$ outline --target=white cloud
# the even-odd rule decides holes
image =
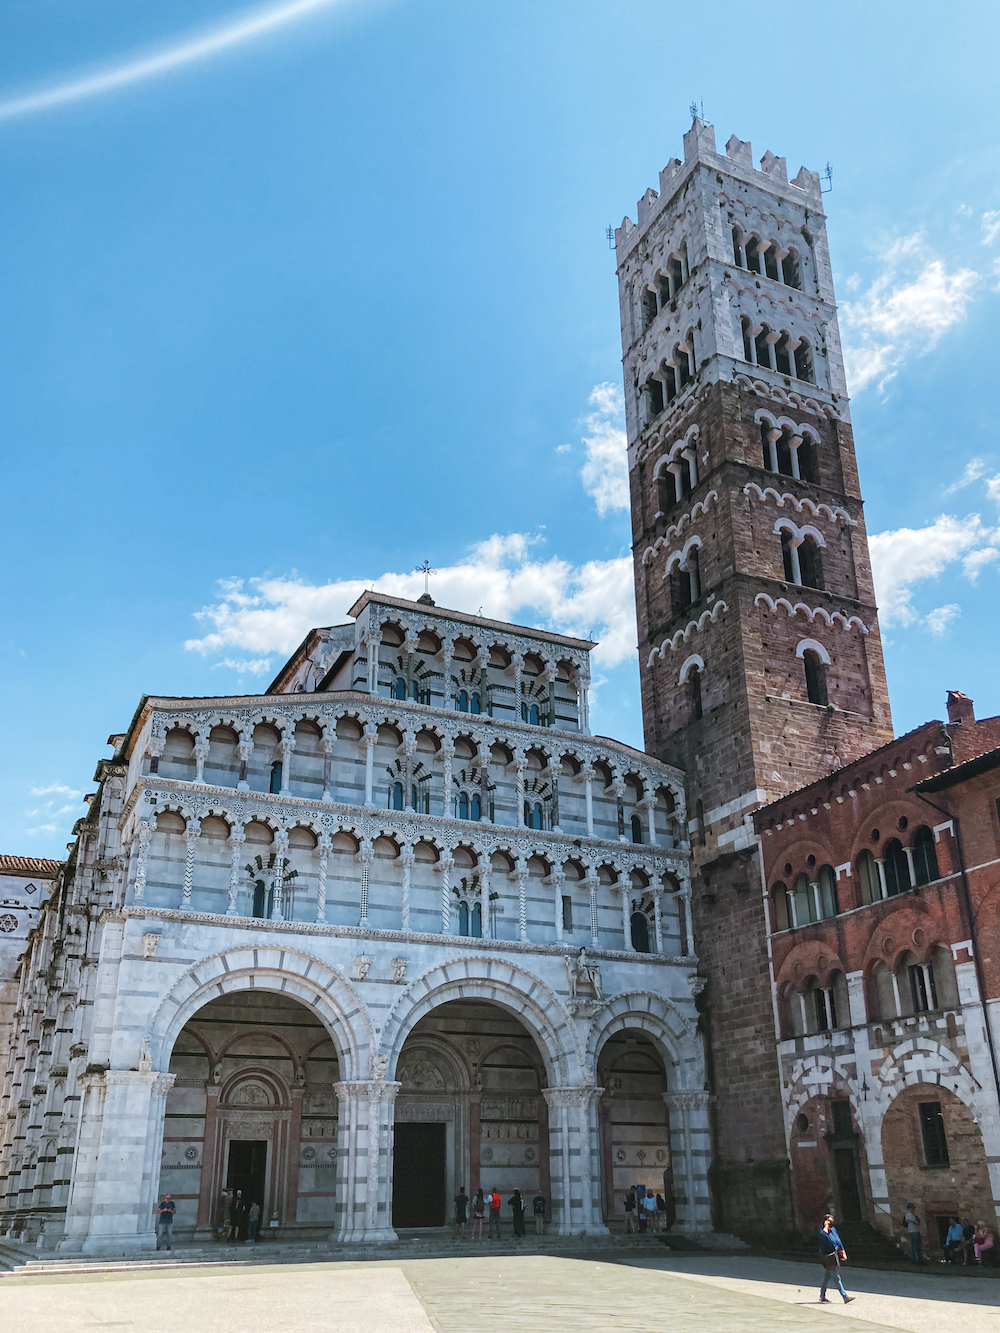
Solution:
[[[983,245],[992,245],[1000,233],[1000,210],[996,211],[988,211],[984,213],[982,219]]]
[[[953,603],[933,609],[926,617],[924,622],[929,631],[937,637],[943,636],[950,622],[961,614],[961,607],[957,604]]]
[[[944,490],[943,495],[948,496],[976,481],[985,474],[986,466],[981,458],[973,458],[966,466],[961,476]]]
[[[432,582],[431,592],[439,605],[514,623],[523,623],[580,637],[594,636],[602,641],[594,654],[595,664],[610,668],[634,654],[636,637],[631,557],[626,556],[574,565],[556,557],[537,559],[531,553],[539,539],[516,533],[494,536],[472,547],[465,561],[439,570]],[[422,574],[387,572],[377,579],[344,580],[317,585],[289,577],[220,580],[219,600],[194,614],[213,629],[184,646],[205,655],[235,648],[254,653],[291,653],[310,628],[345,622],[348,609],[366,588],[414,600],[424,591]]]
[[[986,488],[988,497],[992,500],[1000,504],[1000,474],[986,480]]]
[[[905,360],[931,351],[947,330],[964,319],[979,276],[973,269],[959,268],[950,272],[928,247],[920,233],[898,239],[880,256],[886,268],[857,301],[845,302],[840,311],[846,332],[844,354],[850,388],[856,393],[874,381],[883,389]]]
[[[941,514],[931,525],[918,529],[904,528],[871,535],[869,539],[875,588],[880,611],[880,622],[887,627],[892,625],[907,626],[921,618],[912,604],[913,585],[939,576],[947,565],[962,558],[972,548],[981,546],[989,541],[992,531],[984,526],[978,514],[972,514],[963,519]]]
[[[975,583],[982,568],[992,563],[1000,557],[1000,548],[993,546],[986,546],[967,555],[963,561],[963,571],[970,582]]]
[[[63,784],[54,784],[44,787],[34,787],[30,789],[31,795],[38,796],[56,794],[81,799],[83,794],[80,790],[73,789]]]
[[[622,389],[609,381],[596,386],[588,398],[592,411],[585,419],[585,426],[591,433],[583,437],[587,458],[581,472],[584,487],[596,502],[598,513],[602,516],[610,509],[628,510],[630,505],[627,463],[627,441],[624,426],[624,403]]]
[[[240,674],[261,675],[269,673],[271,666],[270,658],[242,659],[226,658],[214,664],[212,669],[227,668]]]
[[[24,811],[24,819],[40,819],[45,822],[24,829],[25,836],[35,836],[41,834],[51,834],[57,832],[61,824],[65,827],[66,816],[81,817],[84,812],[81,808],[83,792],[62,783],[53,783],[48,785],[30,788],[30,795],[37,797],[50,797],[51,799],[40,801],[35,807]],[[56,798],[63,798],[64,803],[59,805]]]
[[[572,445],[565,443],[557,446],[555,453],[559,454],[568,453],[572,451]]]

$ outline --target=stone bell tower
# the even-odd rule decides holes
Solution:
[[[733,137],[718,154],[712,127],[697,118],[684,138],[684,162],[672,159],[639,203],[637,224],[626,218],[616,233],[642,698],[646,751],[687,771],[697,950],[709,982],[701,1000],[712,1074],[714,1213],[718,1230],[783,1225],[791,1215],[770,990],[766,923],[750,812],[890,740],[892,731],[818,175],[804,169],[789,182],[784,159],[767,152],[755,168],[749,144]]]

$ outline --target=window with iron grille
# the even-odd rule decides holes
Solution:
[[[926,1163],[929,1166],[948,1166],[950,1162],[943,1118],[940,1102],[923,1102],[918,1104],[921,1132]]]

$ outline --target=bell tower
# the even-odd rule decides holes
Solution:
[[[791,1220],[769,977],[766,905],[761,903],[751,811],[890,740],[892,731],[818,175],[804,168],[789,182],[784,159],[767,152],[755,168],[749,143],[733,137],[719,154],[712,127],[697,118],[684,138],[684,161],[672,159],[638,204],[638,217],[616,230],[642,700],[646,751],[686,771],[697,949],[709,981],[701,1001],[712,1069],[715,1226],[724,1231]]]

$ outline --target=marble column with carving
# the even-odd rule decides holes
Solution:
[[[401,911],[401,929],[407,932],[410,928],[410,903],[412,870],[415,860],[414,850],[411,844],[405,843],[401,846],[400,857],[402,868]]]
[[[279,830],[274,839],[275,871],[273,885],[272,910],[270,914],[270,920],[285,920],[283,898],[285,867],[285,862],[289,844],[288,833],[284,830]]]
[[[204,772],[205,762],[209,753],[209,744],[207,736],[199,736],[196,741],[193,752],[196,763],[195,783],[204,783]]]
[[[452,765],[455,755],[454,739],[448,737],[442,743],[439,751],[442,761],[442,817],[447,818],[452,818]]]
[[[336,723],[332,721],[328,724],[323,743],[323,785],[322,800],[328,803],[333,801],[332,784],[332,766],[337,744]]]
[[[200,820],[191,816],[187,822],[185,831],[186,855],[181,904],[181,910],[187,911],[191,909],[196,849],[201,830]]]
[[[243,829],[234,827],[226,844],[231,853],[230,874],[226,915],[233,916],[238,915],[238,898],[245,841],[245,833]]]
[[[441,889],[442,893],[441,905],[442,917],[441,934],[449,934],[451,898],[451,871],[454,866],[454,859],[451,855],[449,850],[439,858],[437,865],[442,881]]]
[[[140,821],[138,828],[136,860],[136,871],[133,892],[133,902],[138,904],[144,901],[148,854],[151,838],[155,824],[144,821]]]
[[[377,729],[374,724],[370,723],[366,725],[361,742],[366,749],[365,764],[365,803],[368,808],[373,805],[374,773],[374,755],[377,742]]]
[[[599,1131],[597,1108],[603,1089],[593,1086],[544,1089],[543,1095],[548,1107],[549,1135],[549,1165],[551,1182],[552,1232],[556,1235],[605,1235],[608,1230],[603,1221],[601,1204]]]
[[[333,1085],[338,1101],[337,1151],[338,1155],[337,1200],[337,1228],[329,1239],[342,1243],[384,1244],[397,1240],[392,1224],[392,1169],[394,1102],[401,1084],[377,1079],[355,1082],[338,1082]]]
[[[709,1094],[705,1091],[676,1091],[663,1094],[669,1112],[670,1144],[676,1212],[675,1231],[687,1234],[711,1232],[712,1227],[707,1169],[711,1150],[708,1114]]]
[[[294,724],[289,723],[289,728],[282,736],[280,747],[282,759],[280,794],[287,796],[290,792],[291,760],[295,747]]]
[[[332,843],[329,833],[325,833],[318,839],[318,869],[316,921],[321,924],[326,924],[328,866]]]
[[[248,772],[248,766],[254,750],[252,731],[241,731],[237,751],[240,764],[237,785],[237,790],[249,791]]]

